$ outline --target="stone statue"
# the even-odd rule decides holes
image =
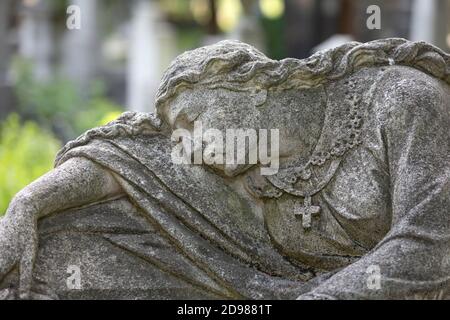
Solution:
[[[450,56],[427,43],[414,43],[401,39],[386,39],[364,44],[353,42],[328,51],[320,52],[305,60],[287,59],[275,62],[248,45],[230,40],[184,53],[173,62],[163,77],[156,100],[157,115],[128,112],[106,126],[91,130],[64,147],[56,157],[55,169],[17,193],[0,225],[0,294],[2,299],[75,299],[106,298],[161,299],[179,298],[202,299],[443,299],[450,296]],[[172,159],[174,129],[184,129],[191,133],[194,121],[200,121],[204,129],[213,128],[223,131],[230,128],[279,129],[279,170],[273,175],[261,175],[261,164],[175,164]]]

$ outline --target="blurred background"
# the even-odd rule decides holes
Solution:
[[[0,215],[5,211],[12,196],[27,184],[50,169],[56,152],[61,145],[90,128],[107,123],[126,110],[151,112],[160,77],[172,59],[184,51],[225,39],[236,39],[252,44],[274,60],[287,57],[304,58],[316,51],[336,46],[344,42],[354,40],[363,42],[385,37],[399,37],[430,42],[446,51],[450,50],[450,0],[165,0],[0,0]],[[367,28],[367,20],[374,12],[366,13],[371,4],[380,7],[381,29]],[[68,28],[68,18],[72,23],[76,28]]]

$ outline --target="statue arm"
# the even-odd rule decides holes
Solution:
[[[388,119],[381,131],[385,139],[386,155],[391,177],[392,226],[390,231],[380,243],[368,254],[355,263],[341,270],[307,294],[300,296],[299,299],[350,299],[425,298],[429,299],[444,298],[450,291],[450,220],[449,212],[450,204],[450,119],[448,105],[449,98],[443,90],[432,84],[420,86],[406,82],[403,88],[397,85],[392,94],[397,97],[384,96],[384,100],[394,104],[388,111]]]
[[[30,294],[34,261],[37,247],[37,220],[52,213],[92,203],[122,193],[121,188],[112,175],[105,169],[91,161],[83,158],[72,158],[32,183],[17,194],[12,201],[4,217],[0,222],[0,280],[15,266],[19,266],[19,293],[22,298],[28,298]]]

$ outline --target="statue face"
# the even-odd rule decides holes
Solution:
[[[225,152],[226,137],[228,129],[252,129],[258,131],[261,113],[255,102],[255,95],[250,93],[242,92],[236,92],[225,89],[211,89],[206,88],[202,89],[188,90],[182,92],[170,102],[164,116],[173,129],[187,129],[193,136],[200,125],[204,135],[213,130],[217,132],[221,135],[222,139],[214,139],[214,141],[204,141],[202,148],[216,149],[213,144],[222,144],[221,148]],[[211,166],[223,172],[228,176],[234,176],[246,170],[255,164],[236,164],[230,165],[229,163],[219,164],[214,163]]]
[[[213,129],[218,130],[222,133],[224,146],[227,129],[254,129],[261,138],[260,129],[266,130],[277,129],[279,134],[278,155],[281,160],[296,156],[304,149],[308,151],[318,138],[313,132],[320,133],[322,123],[312,120],[321,118],[315,114],[324,112],[320,107],[320,100],[316,103],[311,103],[318,94],[315,89],[308,93],[294,89],[292,93],[280,92],[271,92],[268,96],[267,92],[233,91],[226,89],[216,89],[203,88],[199,89],[189,89],[182,92],[170,101],[165,112],[166,119],[173,129],[186,129],[194,135],[196,125],[200,123],[203,132]],[[249,166],[228,166],[213,165],[228,175],[234,175],[241,172]],[[203,146],[207,145],[213,142],[206,142]]]

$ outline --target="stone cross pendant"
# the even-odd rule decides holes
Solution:
[[[304,200],[304,202],[303,206],[297,207],[295,209],[295,215],[297,216],[301,215],[302,217],[302,225],[304,229],[310,229],[311,227],[311,222],[312,216],[313,214],[317,214],[319,213],[321,208],[318,206],[313,206],[311,202],[311,198],[310,196],[306,196]]]

